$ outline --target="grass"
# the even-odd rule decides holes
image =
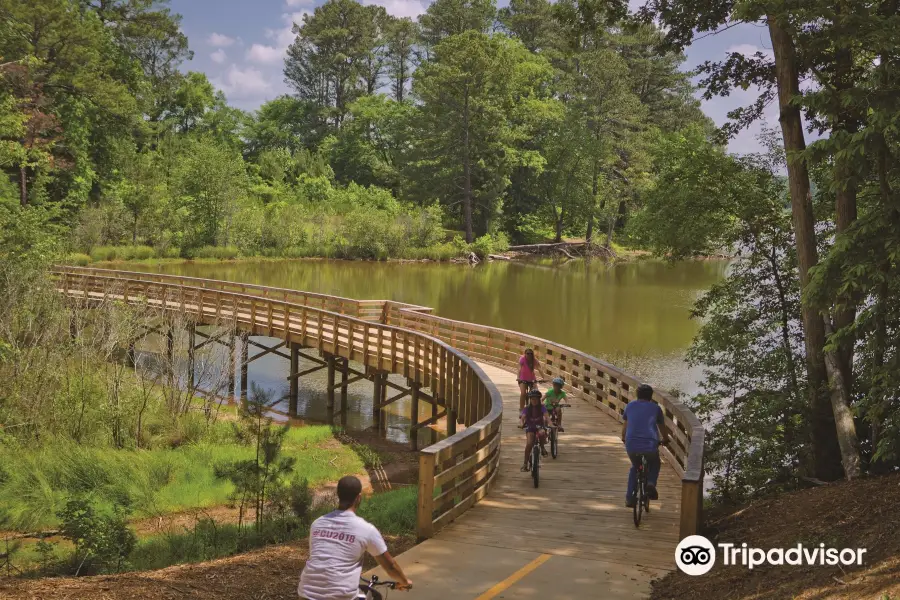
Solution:
[[[40,448],[32,450],[0,445],[0,519],[9,527],[23,531],[32,531],[56,527],[56,515],[71,497],[89,496],[103,509],[125,500],[132,506],[134,518],[144,518],[190,509],[221,505],[227,502],[232,489],[231,484],[214,477],[214,465],[252,457],[253,448],[239,445],[229,439],[229,424],[219,423],[216,434],[207,436],[207,440],[174,448],[147,450],[119,450],[78,445],[70,442],[48,440]],[[351,448],[330,443],[333,433],[326,425],[290,429],[284,447],[284,455],[296,458],[295,475],[307,478],[311,486],[334,480],[345,474],[363,472],[363,460]]]
[[[237,554],[268,545],[285,543],[306,538],[309,533],[309,524],[292,516],[265,521],[259,532],[252,524],[240,528],[235,523],[221,523],[208,519],[198,520],[192,528],[183,531],[142,537],[127,561],[127,570],[141,571],[159,569],[174,565],[207,561]],[[416,532],[417,488],[412,486],[374,495],[364,499],[360,508],[359,515],[377,527],[383,534],[411,536]],[[15,555],[16,567],[39,575],[42,559],[34,543],[27,543]],[[54,566],[47,573],[65,573],[71,566],[72,545],[66,541],[55,543],[50,560]],[[334,506],[321,506],[308,520],[334,510]]]

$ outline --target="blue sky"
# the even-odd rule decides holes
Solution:
[[[183,16],[182,29],[189,38],[195,57],[182,68],[205,72],[216,87],[224,92],[232,104],[251,111],[263,102],[289,91],[283,81],[282,68],[286,49],[293,39],[291,28],[293,22],[302,22],[303,14],[311,11],[325,0],[171,0],[171,9]],[[684,69],[689,69],[706,60],[722,59],[730,50],[751,54],[759,50],[770,53],[768,33],[765,28],[753,25],[741,25],[718,35],[701,39],[688,49]],[[727,97],[703,102],[704,111],[720,125],[727,120],[727,112],[735,107],[748,104],[757,96],[755,90],[738,91]],[[365,4],[381,4],[394,16],[416,17],[427,9],[428,0],[361,0]],[[733,139],[729,150],[739,153],[759,150],[755,137],[762,124],[758,124]],[[767,124],[777,126],[777,110],[771,105],[766,115]],[[642,0],[632,0],[632,7],[643,4]],[[502,0],[498,4],[502,6],[508,3]]]

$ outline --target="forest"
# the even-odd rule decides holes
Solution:
[[[49,438],[135,449],[183,436],[184,421],[168,414],[161,385],[156,443],[137,424],[141,382],[109,370],[114,328],[104,327],[106,341],[71,352],[68,322],[45,277],[49,264],[121,258],[229,258],[237,256],[446,259],[471,250],[484,255],[508,245],[575,238],[610,247],[618,240],[672,262],[725,251],[735,256],[727,276],[693,306],[702,327],[686,358],[704,371],[700,394],[685,398],[709,428],[706,462],[714,501],[741,502],[761,494],[893,471],[900,467],[900,46],[898,0],[779,1],[651,0],[634,13],[624,0],[514,0],[501,9],[491,0],[436,0],[418,20],[392,18],[383,8],[350,0],[328,0],[296,25],[283,70],[292,93],[267,102],[251,114],[232,107],[203,74],[182,70],[192,51],[175,15],[161,2],[150,0],[0,0],[0,327],[0,373],[15,384],[0,391],[0,443],[12,454]],[[737,23],[757,24],[772,53],[732,53],[684,72],[684,51],[695,39],[725,31]],[[718,129],[701,111],[698,97],[726,96],[737,90],[753,90],[757,97]],[[739,156],[726,151],[728,137],[758,121],[772,104],[780,116],[760,137],[764,152]],[[70,418],[32,409],[36,398],[71,409],[73,398],[101,414],[82,432]],[[127,422],[107,392],[123,381],[130,393]],[[37,364],[55,364],[53,378],[27,377]]]
[[[480,238],[480,254],[513,242],[527,243],[570,236],[609,243],[655,184],[654,152],[666,137],[691,126],[712,134],[712,122],[702,114],[680,52],[664,48],[660,28],[634,18],[623,3],[524,0],[498,10],[492,0],[435,2],[418,21],[394,18],[382,8],[347,0],[328,1],[295,25],[296,38],[285,58],[284,78],[294,93],[271,100],[251,114],[232,107],[203,74],[181,70],[192,54],[176,16],[161,3],[148,0],[7,2],[2,10],[5,34],[0,40],[4,86],[0,94],[0,165],[9,176],[0,183],[3,202],[39,207],[61,228],[69,252],[92,255],[94,259],[168,257],[299,256],[447,258]]]

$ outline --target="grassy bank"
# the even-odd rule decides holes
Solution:
[[[215,466],[252,458],[255,451],[253,447],[238,444],[234,441],[229,423],[220,423],[201,441],[179,447],[144,450],[118,450],[107,447],[84,446],[63,440],[49,440],[37,448],[24,448],[12,444],[0,445],[0,517],[5,517],[5,527],[23,531],[33,531],[55,527],[58,523],[57,514],[71,497],[88,497],[102,509],[127,502],[134,518],[146,518],[189,509],[225,504],[234,488],[230,483],[215,476]],[[296,459],[294,476],[308,479],[311,486],[334,480],[347,473],[361,473],[364,469],[363,462],[353,450],[334,441],[331,429],[325,425],[289,429],[283,450],[284,455]]]
[[[333,502],[328,501],[315,505],[307,517],[284,516],[264,521],[258,529],[252,524],[240,526],[236,523],[219,521],[208,518],[198,518],[191,525],[180,530],[161,534],[140,536],[135,547],[121,566],[121,571],[143,571],[156,570],[175,565],[197,563],[240,554],[267,546],[301,541],[308,537],[310,524],[313,519],[334,509]],[[359,514],[378,528],[386,536],[410,539],[415,534],[417,498],[417,488],[412,486],[374,495],[363,500]],[[24,544],[13,557],[16,567],[32,577],[71,573],[72,544],[65,541],[53,541],[43,555],[36,543]]]

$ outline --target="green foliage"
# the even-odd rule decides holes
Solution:
[[[91,503],[84,499],[72,499],[67,502],[65,507],[59,514],[61,535],[75,545],[72,563],[75,576],[102,571],[121,572],[125,566],[126,560],[136,546],[137,538],[134,532],[126,525],[127,505],[116,505],[112,514],[99,514]]]
[[[240,252],[238,248],[231,246],[204,246],[191,251],[190,252],[190,257],[202,259],[225,259],[225,260],[237,258]]]
[[[409,486],[368,497],[362,501],[358,514],[378,528],[383,533],[398,535],[412,535],[416,530],[416,523],[418,490],[416,486]]]
[[[89,258],[95,262],[125,260],[145,260],[156,257],[156,252],[153,247],[145,246],[121,246],[117,247],[109,246],[100,246],[92,249]]]

